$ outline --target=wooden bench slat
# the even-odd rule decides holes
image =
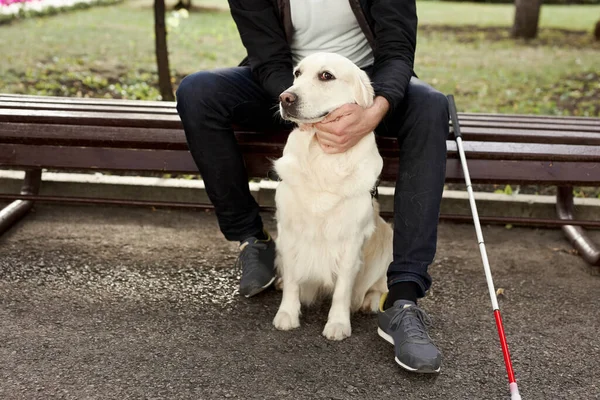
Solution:
[[[516,118],[521,118],[534,119],[542,121],[555,120],[561,120],[583,122],[589,122],[593,124],[598,124],[598,119],[594,117],[584,116],[558,115],[525,114],[503,113],[478,113],[464,112],[462,113],[458,113],[459,117],[477,119],[501,119],[512,120]]]
[[[546,125],[566,125],[575,124],[579,126],[585,126],[600,127],[600,123],[597,119],[586,117],[575,117],[571,116],[565,117],[557,117],[538,115],[523,115],[510,117],[503,115],[491,115],[479,114],[475,115],[462,113],[459,113],[459,121],[462,127],[463,121],[468,124],[474,124],[481,121],[497,123],[502,127],[505,122],[524,123],[538,123]]]
[[[31,146],[15,144],[0,144],[0,165],[11,165],[23,167],[44,167],[60,169],[70,168],[88,170],[93,170],[97,169],[119,171],[155,171],[197,173],[197,168],[188,151],[180,150],[164,150],[158,153],[151,149],[123,149],[92,147]]]
[[[513,159],[555,161],[587,161],[600,163],[600,146],[560,145],[517,143],[487,142],[471,142],[463,141],[463,143],[467,159],[502,159],[509,160]],[[457,154],[457,148],[456,143],[452,140],[447,141],[448,154],[451,155]]]
[[[503,128],[479,128],[461,125],[461,131],[464,140],[509,142],[526,143],[566,144],[571,144],[600,145],[600,131],[596,132],[565,132],[560,130],[559,126],[552,126],[553,130],[527,130]]]
[[[463,146],[468,159],[528,160],[551,161],[572,161],[591,162],[600,164],[600,146],[559,145],[486,142],[468,142],[464,141]],[[240,135],[238,139],[242,152],[270,154],[271,158],[280,156],[283,146],[282,141],[269,140],[269,135],[262,138],[253,138],[248,135]],[[383,158],[396,158],[398,154],[396,141],[389,138],[378,138],[379,151]],[[456,143],[452,140],[447,140],[447,154],[449,158],[458,158]]]
[[[49,103],[64,104],[110,104],[126,106],[128,105],[139,106],[144,106],[173,107],[175,102],[128,99],[96,98],[64,97],[59,96],[33,95],[5,94],[0,95],[0,100],[7,101],[11,100]]]
[[[487,128],[504,128],[508,129],[533,130],[558,129],[569,132],[593,132],[600,133],[600,125],[588,124],[577,124],[573,123],[569,124],[551,124],[543,122],[534,122],[530,121],[526,122],[509,122],[507,121],[503,122],[487,121],[479,120],[481,121],[473,120],[464,121],[458,120],[462,129],[463,126]]]
[[[162,124],[166,119],[172,122],[173,118],[180,120],[174,108],[142,107],[124,107],[112,105],[96,105],[74,104],[67,107],[57,104],[21,103],[0,102],[0,120],[8,122],[33,122],[38,121],[48,123],[77,123],[71,119],[81,113],[81,117],[87,119],[94,118],[94,122],[98,118],[115,118],[110,124],[115,125],[131,126],[130,119],[125,117],[130,114],[147,115],[144,121],[149,121],[153,124]],[[549,130],[551,135],[556,137],[565,136],[565,131],[580,136],[590,133],[600,139],[600,123],[576,124],[568,123],[551,124],[532,122],[506,122],[475,120],[461,120],[461,128],[466,132],[485,132],[491,130],[511,130],[516,133],[514,137],[521,135],[528,137],[532,137]],[[121,124],[117,121],[122,117],[128,120]],[[47,119],[53,117],[52,121]]]
[[[162,102],[135,100],[131,101],[108,99],[57,97],[22,97],[6,97],[0,94],[0,108],[47,109],[52,109],[68,111],[81,109],[85,110],[105,107],[111,111],[121,109],[125,112],[137,109],[150,112],[157,110],[164,112],[176,113],[175,102]],[[539,115],[517,115],[510,117],[504,114],[481,114],[459,113],[460,120],[467,124],[481,122],[495,122],[502,123],[506,122],[523,123],[539,123],[565,125],[575,122],[580,125],[600,126],[600,122],[593,118],[568,116],[558,117]]]
[[[131,105],[126,107],[109,104],[67,104],[69,105],[50,103],[27,102],[9,101],[3,101],[0,98],[0,109],[31,110],[70,111],[112,112],[131,112],[138,113],[176,115],[177,113],[175,109],[171,107],[144,107]]]
[[[78,146],[125,147],[157,149],[167,149],[176,148],[187,149],[187,142],[182,129],[144,128],[126,127],[87,126],[83,128],[76,125],[68,125],[52,124],[48,125],[34,124],[0,123],[0,143],[15,143],[35,145],[48,145]]]
[[[169,150],[161,151],[159,156],[154,150],[138,149],[117,149],[41,146],[35,147],[11,144],[0,144],[0,165],[7,165],[12,167],[118,171],[159,172],[197,174],[197,168],[189,152],[181,150]],[[600,183],[600,165],[596,163],[574,162],[549,162],[514,160],[475,160],[469,160],[469,166],[473,182],[495,182],[528,183],[543,182],[549,184],[569,182],[574,185],[595,185]],[[271,166],[270,154],[246,153],[244,157],[249,175],[253,177],[264,177]],[[464,182],[459,159],[452,158],[447,160],[447,182]],[[395,180],[398,168],[398,158],[385,158],[382,176],[383,180]]]
[[[20,122],[0,122],[0,141],[15,141],[15,138],[28,138],[29,142],[33,144],[39,139],[41,143],[50,140],[54,137],[66,143],[78,136],[70,132],[84,131],[95,132],[89,137],[95,137],[99,143],[116,140],[115,136],[119,135],[127,139],[122,143],[149,143],[157,140],[166,143],[169,139],[161,140],[159,133],[148,139],[142,129],[149,129],[162,130],[167,137],[174,137],[166,133],[170,129],[178,132],[182,130],[181,123],[177,117],[173,117],[158,124],[154,123],[152,118],[147,119],[144,123],[134,118],[132,113],[129,120],[116,119],[112,120],[102,119],[103,123],[93,117],[84,120],[73,117],[62,118],[54,123],[47,122],[51,117],[42,116],[36,119],[47,120],[43,122],[28,123]],[[566,134],[558,130],[538,131],[463,127],[462,130],[465,141],[487,141],[521,143],[562,144],[585,145],[600,145],[600,133],[580,132]],[[258,133],[251,130],[235,127],[238,132],[256,135],[252,138],[257,138],[263,133]],[[274,135],[285,135],[286,131],[273,131],[266,133],[271,137],[267,140],[272,140]],[[11,119],[22,120],[29,120],[26,116]],[[82,125],[86,125],[84,129],[76,128]],[[58,123],[60,122],[70,122],[70,124]]]
[[[74,104],[107,105],[128,107],[133,106],[133,107],[154,108],[152,107],[174,109],[176,102],[166,101],[133,100],[127,99],[85,98],[52,96],[9,94],[0,94],[0,101],[49,103],[54,104]],[[464,112],[458,114],[461,122],[476,121],[493,121],[502,122],[506,121],[517,122],[542,122],[562,124],[577,121],[578,124],[598,126],[600,123],[597,118],[580,116],[565,116],[543,115],[529,114],[529,115],[505,113],[472,113]]]
[[[469,172],[473,183],[488,183],[492,184],[499,183],[530,184],[563,185],[567,181],[569,185],[584,186],[598,186],[600,182],[600,165],[596,163],[528,161],[522,160],[476,160],[468,160]],[[459,158],[447,159],[446,181],[454,183],[465,183]],[[383,176],[396,176],[399,166],[395,163],[386,163]]]
[[[83,126],[95,125],[104,126],[138,127],[167,128],[181,128],[181,123],[179,116],[174,114],[157,116],[152,114],[115,112],[116,113],[90,112],[61,111],[0,109],[0,122],[42,123],[49,124],[65,124]]]
[[[88,113],[98,112],[102,114],[95,117],[107,117],[104,113],[115,113],[114,117],[118,118],[120,114],[127,114],[131,113],[156,115],[156,121],[163,121],[163,115],[170,116],[178,116],[174,106],[139,106],[130,105],[126,106],[113,104],[97,104],[93,103],[87,104],[61,104],[30,102],[4,101],[0,100],[0,115],[5,115],[5,121],[10,121],[10,116],[14,116],[15,120],[22,121],[22,115],[28,115],[26,117],[47,116],[47,113],[37,113],[32,111],[55,111],[54,115],[58,118],[63,118],[73,116],[72,112],[81,112],[86,114],[81,117],[88,118],[92,117]],[[550,130],[556,130],[576,132],[591,132],[600,133],[600,122],[594,120],[577,122],[564,120],[550,120],[541,122],[537,119],[521,118],[517,121],[498,118],[491,118],[487,119],[477,118],[460,117],[461,121],[461,127],[466,128],[472,127],[483,128],[515,129],[520,131],[533,130],[537,131]],[[10,112],[7,110],[19,110],[23,112],[14,111]]]
[[[156,129],[158,128],[112,127],[88,125],[85,129],[77,128],[77,125],[25,123],[0,122],[0,140],[13,137],[29,137],[33,143],[35,138],[48,139],[54,137],[68,139],[72,136],[70,132],[80,131],[88,131],[93,132],[98,141],[113,140],[114,136],[127,136],[129,141],[134,142],[138,141],[143,142],[149,141],[142,129]],[[529,143],[566,144],[600,145],[600,133],[572,133],[566,134],[558,130],[536,131],[493,128],[483,128],[461,127],[465,141],[487,141]],[[236,131],[252,134],[258,133],[241,127],[235,127]],[[279,134],[284,135],[285,131],[271,131],[268,135]],[[152,137],[152,141],[159,140],[161,136],[157,135]],[[179,133],[182,126],[178,125],[175,130]],[[170,137],[167,133],[169,129],[163,129],[164,134]]]
[[[0,143],[10,143],[28,145],[38,145],[85,146],[115,148],[123,148],[130,147],[144,149],[176,149],[187,150],[188,146],[182,130],[149,128],[123,128],[90,126],[83,129],[76,126],[48,125],[43,130],[31,131],[36,125],[0,124]],[[543,160],[566,161],[593,161],[600,162],[600,146],[527,143],[486,142],[464,140],[464,145],[468,158]],[[279,156],[287,137],[286,133],[257,133],[239,132],[237,136],[239,145],[246,151],[270,151],[274,156]],[[395,139],[378,136],[377,140],[382,156],[395,157],[397,153],[397,144]],[[456,143],[452,140],[447,140],[448,157],[457,157]]]

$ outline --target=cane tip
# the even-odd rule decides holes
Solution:
[[[519,393],[518,387],[516,382],[512,382],[509,386],[511,395],[511,400],[521,400],[521,397]]]

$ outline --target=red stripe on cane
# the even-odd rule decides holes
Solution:
[[[501,317],[500,312],[497,308],[494,312],[494,315],[501,344],[503,354],[507,372],[508,376],[509,383],[514,383],[515,381],[514,374],[511,361],[507,343]]]

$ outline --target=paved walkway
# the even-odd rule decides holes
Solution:
[[[327,315],[327,306],[305,311],[299,331],[276,332],[271,326],[281,295],[274,290],[250,301],[236,296],[237,275],[232,268],[237,247],[221,239],[213,214],[141,209],[41,206],[0,241],[0,399],[388,399],[509,399],[505,371],[473,229],[470,225],[441,224],[438,258],[430,270],[435,282],[431,292],[421,303],[434,319],[431,335],[441,348],[445,358],[440,376],[418,376],[401,371],[393,361],[392,348],[377,336],[373,315],[356,315],[353,319],[353,337],[335,344],[319,336]],[[497,288],[503,288],[500,304],[523,399],[600,399],[599,361],[600,301],[600,277],[591,275],[582,260],[569,253],[570,247],[558,230],[510,229],[486,227],[484,232]]]

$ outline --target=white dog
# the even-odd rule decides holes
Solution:
[[[299,327],[301,304],[309,305],[319,297],[332,294],[332,303],[323,335],[332,340],[341,340],[351,335],[350,314],[358,310],[376,312],[382,292],[387,291],[386,272],[392,258],[392,229],[379,215],[379,206],[371,193],[382,170],[383,162],[376,144],[374,133],[369,133],[352,148],[342,154],[326,154],[317,142],[316,129],[304,130],[297,128],[290,133],[281,158],[275,161],[274,167],[281,180],[276,192],[276,216],[278,228],[276,265],[283,284],[283,294],[281,304],[273,323],[277,329],[288,330]],[[366,108],[373,104],[374,93],[367,74],[345,57],[330,53],[317,53],[304,58],[296,67],[294,84],[281,95],[280,112],[283,118],[300,124],[318,122],[333,110],[347,103],[355,103]]]

